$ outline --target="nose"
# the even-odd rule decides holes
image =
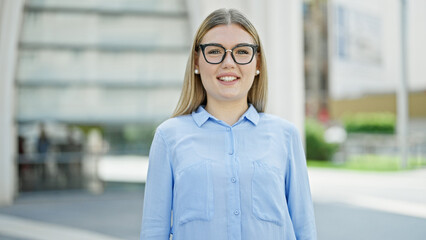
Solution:
[[[222,63],[223,66],[226,67],[232,67],[236,64],[235,63],[233,59],[231,54],[232,52],[232,50],[226,50],[225,55],[225,57]],[[229,51],[229,55],[228,53]]]

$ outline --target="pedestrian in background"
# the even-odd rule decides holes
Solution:
[[[316,239],[316,230],[304,151],[299,135],[294,125],[283,119],[264,113],[267,94],[267,72],[264,51],[258,33],[250,21],[237,10],[219,9],[210,14],[203,22],[197,31],[187,65],[182,93],[173,117],[162,123],[157,129],[150,151],[148,176],[145,190],[142,223],[141,240],[167,240],[172,233],[174,240],[223,240],[227,239],[264,240]]]

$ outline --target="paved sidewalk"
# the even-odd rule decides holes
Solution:
[[[0,239],[16,240],[27,239],[79,239],[96,240],[139,239],[139,234],[142,214],[143,192],[143,185],[132,185],[132,188],[127,187],[123,189],[114,188],[108,189],[101,195],[93,195],[85,191],[69,191],[26,193],[21,194],[14,205],[6,207],[0,207]]]
[[[111,237],[106,235],[94,232],[76,228],[72,227],[67,227],[56,224],[46,223],[39,221],[30,220],[23,218],[5,215],[0,215],[0,230],[3,235],[0,235],[1,239],[9,238],[10,239],[17,239],[15,238],[24,239],[66,239],[73,240],[77,239],[96,240],[100,239],[111,240],[117,240],[118,238]]]
[[[309,169],[311,190],[314,201],[320,203],[343,203],[365,208],[408,216],[426,219],[426,169],[397,172],[365,172],[328,169],[314,168]]]

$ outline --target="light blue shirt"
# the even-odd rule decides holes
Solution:
[[[252,105],[232,127],[212,116],[201,106],[190,115],[184,115],[167,120],[158,127],[150,150],[148,174],[144,198],[141,239],[146,240],[168,240],[171,233],[174,240],[289,240],[316,239],[316,229],[307,171],[305,156],[301,141],[296,129],[290,122],[269,114],[258,113]]]

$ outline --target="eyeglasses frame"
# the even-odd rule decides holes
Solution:
[[[257,45],[245,43],[239,44],[234,47],[231,49],[227,49],[223,46],[221,44],[213,43],[210,43],[206,44],[199,44],[199,48],[201,48],[204,58],[209,64],[218,64],[222,63],[226,56],[227,51],[231,52],[231,56],[235,63],[241,65],[246,65],[251,63],[254,57],[254,56],[257,52],[257,50],[259,46]],[[253,49],[253,53],[251,58],[249,62],[245,63],[238,63],[235,58],[233,53],[234,49],[240,47],[245,47],[243,46],[248,46],[252,48]],[[208,61],[205,54],[205,48],[209,46],[215,46],[223,48],[225,51],[222,58],[220,62],[214,63]]]

